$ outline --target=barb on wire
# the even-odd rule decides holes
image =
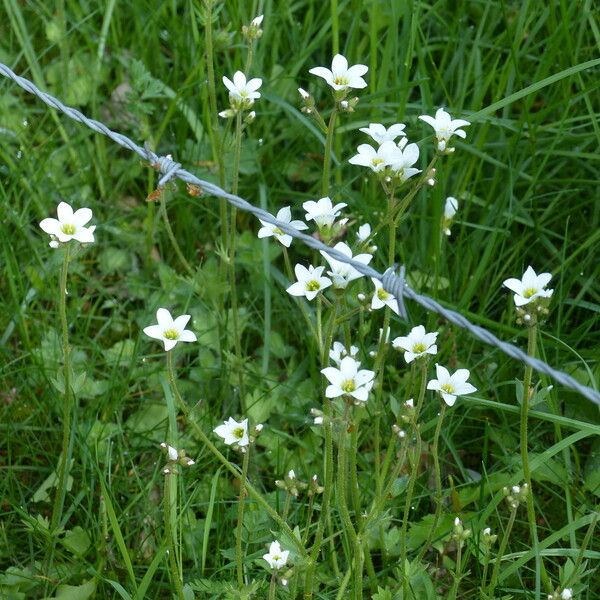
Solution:
[[[436,313],[455,325],[466,330],[479,340],[497,348],[509,356],[530,366],[537,371],[548,376],[567,388],[573,389],[596,404],[600,406],[600,392],[582,384],[566,373],[555,369],[543,361],[529,356],[517,346],[501,340],[489,331],[472,323],[459,313],[443,306],[428,296],[418,294],[405,283],[405,267],[400,268],[399,276],[395,274],[393,268],[388,268],[383,275],[369,266],[349,258],[339,251],[324,244],[318,240],[297,230],[288,224],[278,220],[268,212],[253,205],[239,196],[231,194],[212,183],[200,179],[186,170],[170,156],[159,156],[148,147],[141,147],[126,136],[110,129],[101,122],[89,118],[79,111],[64,104],[54,97],[40,90],[30,81],[15,74],[9,67],[0,62],[0,74],[12,80],[23,89],[39,98],[50,107],[60,111],[72,119],[85,125],[94,131],[103,134],[118,144],[134,152],[157,168],[162,176],[157,184],[161,187],[174,178],[201,187],[206,193],[225,199],[235,207],[252,214],[258,218],[271,224],[315,250],[324,251],[336,260],[349,264],[366,276],[380,280],[385,290],[395,296],[403,314],[405,314],[404,297],[408,298],[428,310]]]

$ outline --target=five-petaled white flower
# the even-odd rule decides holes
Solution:
[[[435,117],[425,115],[419,116],[419,119],[427,123],[434,129],[438,144],[437,147],[440,152],[445,152],[449,153],[454,152],[454,148],[448,146],[449,139],[454,135],[464,139],[466,136],[466,132],[459,128],[470,125],[470,122],[462,119],[457,119],[453,120],[448,112],[446,112],[443,108],[439,108],[436,112]]]
[[[347,356],[355,357],[359,350],[356,346],[351,345],[349,354],[346,349],[345,345],[337,341],[333,343],[333,346],[330,350],[329,354],[329,358],[339,367],[342,360],[344,358]]]
[[[51,236],[52,240],[49,245],[55,249],[58,245],[57,240],[62,243],[67,242],[73,239],[82,243],[94,243],[94,236],[95,226],[85,227],[92,217],[92,211],[88,208],[81,208],[74,212],[71,206],[65,202],[60,202],[57,208],[57,213],[58,219],[50,218],[43,219],[40,223],[40,228]]]
[[[324,197],[316,201],[308,201],[303,203],[303,207],[306,212],[306,221],[314,220],[318,227],[328,227],[332,226],[335,220],[339,215],[342,209],[346,207],[347,203],[339,203],[334,205],[329,197]]]
[[[349,88],[361,89],[366,87],[367,83],[362,76],[366,74],[368,70],[367,65],[359,64],[349,67],[347,59],[342,54],[338,54],[333,57],[331,70],[324,67],[315,67],[309,70],[309,73],[323,78],[335,91],[346,90]]]
[[[276,540],[270,544],[268,553],[263,555],[263,559],[267,562],[272,569],[277,570],[283,567],[287,564],[289,553],[290,552],[286,550],[282,550],[280,543]]]
[[[368,128],[360,128],[360,131],[365,133],[368,135],[379,144],[382,144],[387,141],[395,141],[396,138],[406,136],[404,130],[406,125],[400,123],[394,124],[387,128],[382,124],[378,123],[370,123]]]
[[[412,166],[419,160],[419,149],[416,143],[412,143],[408,144],[407,138],[402,138],[393,152],[390,148],[389,160],[389,166],[402,183],[415,175],[422,171]]]
[[[436,371],[437,379],[430,380],[427,385],[427,389],[436,391],[440,394],[444,401],[449,406],[453,406],[458,396],[469,394],[478,390],[467,381],[470,374],[469,370],[465,369],[458,369],[454,374],[450,375],[449,371],[444,367],[436,363]]]
[[[313,300],[319,292],[330,286],[333,282],[327,277],[322,276],[325,267],[321,266],[315,268],[310,264],[308,269],[302,265],[298,264],[295,267],[295,273],[298,281],[287,288],[287,292],[294,296],[306,296],[307,300]]]
[[[255,99],[260,98],[261,94],[257,90],[262,86],[262,79],[258,78],[254,78],[247,80],[246,76],[242,71],[238,71],[234,74],[233,81],[223,75],[223,82],[229,91],[230,101],[237,106],[241,102],[247,107],[251,106]]]
[[[366,369],[359,370],[360,363],[351,357],[346,355],[340,362],[339,368],[333,367],[327,367],[321,370],[321,372],[331,384],[326,389],[326,397],[331,398],[348,395],[361,402],[366,402],[369,393],[373,386],[375,374],[374,372]]]
[[[157,325],[148,326],[143,329],[144,333],[150,337],[158,340],[163,341],[165,350],[169,351],[179,342],[194,342],[198,339],[192,331],[184,329],[191,317],[190,315],[182,315],[174,319],[166,308],[159,308],[156,313]]]
[[[388,166],[396,163],[402,160],[402,152],[393,141],[386,141],[377,149],[368,144],[362,144],[358,146],[357,151],[358,153],[349,159],[349,163],[354,165],[365,166],[375,172],[379,172],[383,170]]]
[[[356,268],[347,263],[336,260],[325,251],[321,251],[322,256],[326,259],[330,266],[331,271],[326,272],[332,277],[334,287],[340,289],[345,289],[349,282],[364,276]],[[338,242],[333,248],[349,258],[364,264],[368,264],[373,258],[371,254],[360,254],[353,256],[350,247],[343,242]]]
[[[449,236],[451,235],[450,226],[455,215],[458,209],[458,200],[452,196],[446,198],[444,209],[444,214],[442,227],[445,235]]]
[[[395,338],[392,342],[392,346],[396,349],[400,349],[404,350],[404,357],[407,364],[428,354],[435,355],[437,351],[436,339],[439,332],[426,332],[424,326],[420,325],[412,328],[408,336],[403,336]]]
[[[273,236],[283,245],[286,247],[290,247],[292,240],[292,236],[286,234],[280,229],[278,227],[260,219],[259,220],[263,226],[258,232],[258,237],[263,238]],[[303,221],[297,220],[291,220],[291,211],[290,207],[284,207],[278,211],[276,217],[278,220],[288,224],[298,230],[305,230],[309,228]]]
[[[523,306],[538,298],[550,298],[554,290],[548,290],[544,289],[550,281],[552,277],[551,273],[542,273],[537,275],[531,266],[528,266],[521,280],[514,278],[510,278],[504,281],[503,285],[514,292],[514,302],[516,306]]]
[[[248,420],[247,418],[239,422],[231,417],[221,425],[218,426],[212,431],[222,438],[225,444],[230,445],[236,444],[240,447],[245,447],[249,445],[248,426]]]
[[[375,278],[371,278],[375,287],[375,291],[372,298],[371,309],[376,310],[387,306],[393,310],[397,314],[399,314],[399,309],[398,302],[395,297],[384,289],[381,281]]]

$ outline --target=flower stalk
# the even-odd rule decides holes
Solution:
[[[518,504],[516,504],[511,507],[511,511],[506,529],[505,529],[495,561],[489,586],[487,592],[487,596],[484,592],[483,587],[483,581],[480,593],[481,600],[493,599],[494,595],[494,591],[497,583],[501,561],[506,549],[511,531],[514,525],[518,508]],[[531,490],[529,490],[529,497],[531,494]]]
[[[243,524],[244,511],[245,507],[246,488],[250,451],[250,445],[248,445],[243,455],[242,476],[240,480],[240,494],[238,504],[237,526],[236,535],[236,554],[237,576],[238,584],[241,588],[244,584],[244,578],[243,557],[242,546]],[[285,514],[283,518],[285,521]]]
[[[165,473],[164,486],[164,496],[163,500],[164,506],[164,523],[170,576],[175,588],[178,600],[185,600],[179,566],[177,565],[176,542],[176,525],[177,503],[177,475],[175,469],[167,469]]]

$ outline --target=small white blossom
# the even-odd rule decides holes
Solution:
[[[504,281],[503,285],[514,292],[514,302],[516,306],[523,306],[538,298],[550,298],[554,290],[545,290],[552,277],[551,273],[542,273],[537,275],[531,266],[528,266],[521,280],[514,278],[510,278]]]
[[[361,402],[366,402],[369,392],[373,387],[375,372],[368,370],[359,370],[360,363],[349,356],[347,356],[340,361],[339,368],[329,367],[322,369],[321,372],[328,380],[330,384],[326,389],[326,395],[329,399],[345,395],[349,395]]]
[[[238,422],[231,417],[221,425],[218,426],[212,431],[221,437],[226,445],[231,445],[236,444],[240,447],[245,447],[249,445],[248,424],[248,418]]]
[[[302,88],[298,88],[298,91],[304,101],[310,98],[310,93],[305,90]]]
[[[229,91],[230,101],[235,108],[246,108],[252,105],[256,99],[260,98],[261,94],[258,91],[262,84],[262,79],[258,78],[247,80],[245,73],[238,71],[234,74],[233,81],[223,75],[223,82]]]
[[[446,198],[444,209],[444,214],[442,227],[445,235],[449,236],[451,235],[450,226],[455,215],[456,215],[458,208],[458,200],[452,196]]]
[[[321,266],[315,268],[311,265],[307,268],[299,264],[295,265],[295,273],[298,281],[287,288],[287,292],[294,296],[306,296],[307,300],[313,300],[319,292],[330,286],[332,282],[328,277],[324,277],[323,274],[325,267]]]
[[[293,469],[288,472],[288,478],[291,479],[295,479],[296,477],[295,472]]]
[[[464,139],[466,136],[466,132],[459,128],[470,125],[470,122],[460,119],[452,120],[450,114],[440,107],[436,112],[435,117],[425,115],[419,116],[419,119],[427,123],[434,129],[438,144],[437,149],[441,152],[451,153],[455,149],[448,146],[449,139],[454,135]]]
[[[402,152],[395,143],[391,141],[387,141],[380,145],[378,149],[368,144],[362,144],[358,146],[357,151],[359,153],[349,159],[349,163],[355,165],[368,167],[374,172],[380,172],[388,166],[398,163],[402,158]]]
[[[358,230],[357,235],[358,240],[362,243],[366,243],[370,239],[371,235],[371,226],[368,222],[360,226]]]
[[[308,201],[303,203],[303,207],[306,212],[306,221],[314,220],[318,227],[328,227],[332,226],[335,220],[339,215],[342,209],[346,207],[347,203],[339,203],[334,205],[329,197],[324,197],[315,202],[316,201]]]
[[[379,144],[389,141],[395,142],[396,138],[406,136],[404,130],[406,125],[400,123],[391,125],[387,130],[384,125],[379,123],[370,123],[368,128],[360,128],[360,131],[365,133],[371,137],[375,141]]]
[[[95,226],[84,227],[92,218],[92,211],[88,208],[81,208],[74,212],[71,206],[65,202],[60,202],[57,208],[57,213],[58,219],[50,218],[43,219],[39,224],[41,229],[53,237],[49,245],[53,248],[58,248],[58,242],[65,243],[71,240],[75,240],[81,243],[94,243],[94,236]]]
[[[283,567],[287,564],[289,553],[290,552],[286,550],[282,550],[280,543],[277,541],[273,541],[270,545],[268,554],[263,555],[263,559],[267,562],[272,569],[277,570]]]
[[[561,600],[572,600],[573,596],[573,593],[571,588],[565,588],[561,593]]]
[[[402,138],[394,151],[390,149],[389,158],[389,166],[397,178],[403,183],[415,175],[422,171],[412,166],[419,160],[419,149],[416,143],[407,144],[407,138]]]
[[[349,282],[364,276],[355,268],[347,263],[339,261],[332,257],[326,251],[321,251],[322,256],[326,259],[332,269],[327,273],[332,277],[334,287],[341,289],[346,288]],[[368,254],[360,254],[353,256],[350,247],[343,242],[338,242],[333,248],[349,258],[364,264],[368,264],[372,260],[372,255]]]
[[[256,26],[254,27],[259,28],[263,21],[264,17],[264,15],[260,15],[256,17],[251,21],[251,25]]]
[[[259,219],[263,227],[261,227],[257,234],[259,238],[263,238],[273,236],[283,245],[289,248],[292,241],[292,236],[286,234],[276,226]],[[290,207],[284,207],[278,211],[276,217],[278,220],[288,224],[298,230],[305,230],[309,228],[303,221],[297,220],[291,220],[291,211]]]
[[[329,352],[329,357],[333,362],[339,366],[343,358],[347,356],[355,357],[359,350],[356,346],[350,346],[350,353],[347,352],[345,345],[340,342],[336,341],[333,345]]]
[[[156,315],[157,325],[145,327],[143,331],[148,336],[163,342],[165,350],[169,351],[179,342],[193,342],[197,341],[196,335],[192,331],[184,329],[191,317],[190,315],[182,315],[174,319],[166,308],[158,308]]]
[[[179,458],[179,454],[177,450],[173,447],[163,442],[159,445],[167,451],[167,455],[170,461],[177,461]]]
[[[339,53],[333,57],[331,70],[324,67],[315,67],[309,70],[309,73],[321,77],[336,91],[346,90],[349,88],[362,89],[368,85],[362,76],[366,74],[368,70],[367,65],[359,64],[349,67],[347,59]]]
[[[322,425],[323,423],[323,416],[315,416],[313,420],[314,425]]]
[[[449,371],[443,366],[436,364],[436,370],[437,378],[428,382],[427,389],[437,391],[442,397],[445,403],[449,406],[453,406],[457,396],[466,395],[478,390],[466,380],[471,376],[468,369],[458,369],[454,374],[450,375]]]
[[[428,354],[435,355],[437,351],[436,339],[439,332],[426,332],[424,326],[420,325],[412,328],[408,336],[403,336],[395,338],[392,342],[392,346],[396,349],[400,349],[404,350],[404,358],[407,364]]]
[[[375,287],[375,291],[372,298],[371,309],[376,310],[387,306],[393,310],[397,314],[399,314],[399,309],[398,302],[395,297],[384,289],[381,281],[375,278],[371,278]]]

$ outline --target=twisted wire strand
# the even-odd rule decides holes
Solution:
[[[23,89],[39,98],[47,105],[61,112],[70,118],[107,137],[121,146],[130,150],[152,164],[161,174],[158,185],[163,186],[173,178],[198,186],[207,194],[223,198],[238,209],[251,213],[259,219],[278,228],[313,249],[324,252],[336,260],[351,265],[363,275],[380,280],[384,288],[398,300],[401,315],[406,319],[404,301],[405,297],[431,312],[436,313],[455,325],[466,330],[479,340],[500,350],[507,355],[528,365],[537,371],[546,375],[565,387],[572,389],[596,404],[600,406],[600,392],[582,384],[568,374],[558,370],[539,359],[529,356],[517,346],[501,340],[489,331],[468,321],[464,316],[453,310],[446,308],[431,298],[417,293],[406,284],[404,267],[400,267],[400,274],[396,275],[393,268],[388,268],[383,274],[369,266],[348,257],[341,252],[324,244],[318,240],[277,219],[273,215],[238,196],[227,192],[211,182],[200,179],[185,169],[170,156],[160,156],[148,147],[141,147],[125,135],[114,131],[101,122],[87,117],[77,109],[67,106],[51,95],[40,90],[34,83],[16,74],[7,66],[0,62],[0,74],[12,80]]]

